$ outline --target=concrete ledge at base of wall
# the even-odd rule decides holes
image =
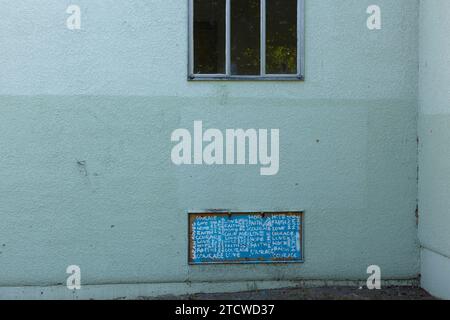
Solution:
[[[303,280],[301,281],[255,281],[221,282],[171,283],[145,284],[121,284],[99,285],[90,285],[82,286],[80,290],[70,290],[63,286],[36,287],[32,286],[26,287],[0,287],[0,300],[81,300],[96,299],[100,300],[121,299],[133,299],[152,298],[201,293],[228,293],[260,290],[302,287],[306,288],[314,287],[341,286],[364,287],[367,281],[346,281],[324,280]],[[419,283],[417,279],[389,280],[382,281],[382,286],[418,286]]]
[[[428,291],[432,295],[439,298],[450,300],[450,258],[443,255],[430,249],[422,248],[421,253],[421,284],[422,288]]]

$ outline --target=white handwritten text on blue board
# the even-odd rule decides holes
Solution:
[[[191,264],[214,263],[228,263],[232,262],[241,263],[252,263],[297,262],[302,261],[302,214],[270,214],[266,215],[256,214],[211,214],[197,216],[191,221],[190,248],[191,252],[190,260]]]

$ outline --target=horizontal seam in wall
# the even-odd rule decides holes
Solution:
[[[365,283],[368,281],[363,279],[357,280],[327,279],[329,280],[321,279],[304,279],[302,280],[296,279],[290,280],[241,280],[219,281],[211,280],[189,281],[173,282],[169,281],[165,282],[135,282],[121,283],[123,282],[115,283],[82,283],[82,286],[88,286],[92,287],[97,286],[115,286],[138,285],[188,285],[186,286],[205,284],[224,284],[247,283],[267,283],[274,282],[291,283],[296,284],[301,287],[302,284],[309,284],[320,283],[324,286],[331,285],[347,285]],[[389,284],[401,283],[405,283],[405,284],[418,282],[419,278],[418,277],[398,278],[394,278],[382,279],[382,282]],[[36,284],[38,285],[8,285],[4,286],[0,285],[0,288],[33,288],[37,287],[46,288],[65,287],[65,285],[57,284],[42,285]]]

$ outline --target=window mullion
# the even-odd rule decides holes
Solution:
[[[260,34],[261,38],[260,42],[260,72],[261,76],[267,75],[266,74],[266,0],[260,0],[260,7],[261,11],[260,13],[261,19]]]
[[[189,36],[188,34],[189,56],[189,63],[188,61],[189,69],[189,75],[191,78],[194,74],[194,22],[194,7],[193,0],[189,0],[189,23],[188,28]]]
[[[297,76],[301,78],[304,76],[304,62],[305,64],[304,57],[304,8],[305,10],[304,4],[304,0],[297,0]]]
[[[231,75],[231,0],[226,0],[226,41],[226,71],[226,75],[229,76]]]

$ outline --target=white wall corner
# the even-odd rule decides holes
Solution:
[[[443,299],[450,300],[450,258],[425,248],[422,248],[421,253],[421,286],[432,295],[438,298]]]

